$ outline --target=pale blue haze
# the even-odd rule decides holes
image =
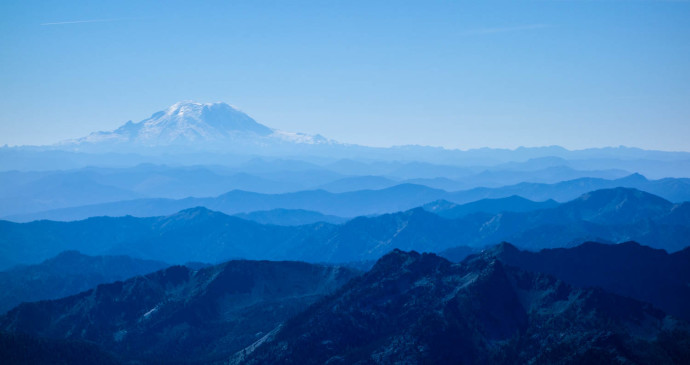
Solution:
[[[378,146],[417,144],[461,148],[560,145],[573,149],[618,145],[667,150],[690,150],[690,2],[673,1],[535,1],[525,2],[463,1],[372,2],[368,1],[279,2],[253,1],[214,2],[74,1],[3,1],[0,5],[0,145],[45,144],[86,135],[95,130],[113,130],[128,120],[140,121],[180,100],[223,101],[235,105],[268,127],[323,135],[344,142]]]

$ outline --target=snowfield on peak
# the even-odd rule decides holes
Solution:
[[[88,136],[59,143],[59,147],[73,147],[77,149],[101,149],[108,150],[119,147],[139,147],[143,148],[181,146],[193,147],[199,149],[207,149],[222,150],[234,147],[260,146],[264,147],[275,144],[299,144],[308,145],[337,143],[318,135],[281,131],[270,128],[257,122],[247,114],[225,103],[200,103],[191,101],[177,102],[165,110],[154,113],[148,118],[136,123],[130,121],[113,131],[101,131],[92,133]]]

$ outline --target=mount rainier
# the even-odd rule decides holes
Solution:
[[[621,146],[578,150],[568,150],[560,146],[520,147],[516,149],[484,148],[467,150],[417,145],[378,147],[339,142],[320,135],[282,131],[261,124],[245,113],[226,103],[202,103],[183,100],[138,122],[129,121],[113,131],[98,131],[81,138],[73,139],[46,146],[0,146],[0,165],[7,169],[34,169],[77,168],[91,165],[128,166],[141,163],[174,164],[217,164],[224,165],[244,162],[256,157],[283,158],[319,162],[340,160],[385,161],[413,161],[456,166],[492,166],[504,163],[517,162],[537,165],[543,168],[556,164],[574,169],[594,163],[597,169],[622,169],[639,172],[649,176],[689,176],[690,152],[651,151]],[[438,171],[429,171],[429,177],[438,177]]]
[[[259,123],[245,113],[225,103],[202,103],[186,101],[176,103],[165,110],[154,113],[151,117],[136,123],[129,121],[115,130],[94,132],[85,137],[64,141],[57,145],[62,149],[73,149],[79,151],[100,152],[125,150],[160,149],[164,150],[174,147],[197,150],[233,151],[284,145],[285,146],[335,144],[335,142],[318,135],[288,132],[273,129]]]

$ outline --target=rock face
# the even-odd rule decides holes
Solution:
[[[690,359],[688,327],[646,304],[597,290],[576,289],[550,276],[526,272],[505,266],[499,261],[478,256],[461,264],[455,264],[431,254],[395,251],[380,259],[370,272],[352,281],[333,295],[319,302],[289,321],[267,341],[238,353],[230,361],[234,363],[263,364],[347,364],[400,363],[505,364],[528,363],[542,364],[621,363],[683,363]]]
[[[231,261],[195,271],[183,266],[174,266],[158,272],[124,281],[101,285],[95,289],[59,300],[23,304],[12,310],[0,319],[0,331],[19,333],[43,338],[82,341],[94,343],[126,360],[154,362],[214,361],[225,357],[249,345],[273,330],[281,323],[317,300],[333,291],[358,274],[352,269],[292,262]]]

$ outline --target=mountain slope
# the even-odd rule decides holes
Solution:
[[[340,179],[318,186],[318,188],[335,193],[350,192],[360,190],[379,190],[391,187],[400,183],[396,181],[382,176],[366,175],[368,176],[353,176]]]
[[[142,194],[110,185],[99,180],[97,174],[87,171],[25,174],[13,171],[0,173],[0,210],[0,216],[12,214],[25,214],[67,207],[135,199],[143,197]],[[21,175],[34,175],[32,176],[19,176]]]
[[[591,222],[605,224],[619,224],[627,222],[636,222],[642,220],[657,220],[664,216],[668,215],[673,208],[674,204],[662,198],[649,193],[633,189],[619,187],[612,189],[603,189],[587,193],[574,200],[564,204],[553,210],[562,216],[574,217]]]
[[[290,320],[273,335],[235,355],[230,363],[243,364],[292,363],[309,364],[340,363],[384,364],[393,363],[459,363],[476,364],[555,363],[567,364],[624,362],[681,364],[690,357],[690,351],[686,346],[690,335],[686,324],[679,323],[646,304],[600,291],[575,289],[549,276],[529,273],[503,266],[499,261],[478,259],[455,265],[434,255],[395,251],[380,259],[371,271],[352,281],[335,293]]]
[[[162,262],[142,260],[123,256],[87,256],[74,251],[66,251],[53,258],[36,265],[16,267],[6,271],[0,272],[0,312],[4,313],[22,302],[27,302],[60,298],[75,294],[95,287],[100,284],[122,280],[139,275],[147,274],[169,266]]]
[[[690,234],[690,223],[670,224],[664,221],[675,209],[676,205],[651,194],[628,188],[616,188],[599,190],[585,194],[578,198],[553,208],[520,213],[506,212],[497,214],[469,215],[460,220],[473,224],[471,231],[463,232],[464,245],[477,246],[491,245],[503,241],[513,242],[519,247],[531,249],[572,246],[588,241],[612,242],[616,243],[634,240],[649,246],[674,251],[680,250],[690,245],[687,234]]]
[[[423,205],[423,208],[445,218],[452,219],[461,218],[469,214],[476,213],[490,213],[513,212],[525,212],[543,209],[552,208],[559,204],[551,199],[543,202],[537,202],[526,199],[519,196],[510,196],[510,197],[495,199],[484,199],[473,202],[460,205],[443,200],[436,201]]]
[[[495,258],[508,265],[531,271],[552,275],[572,285],[580,287],[600,287],[610,292],[650,303],[668,313],[690,321],[690,248],[671,254],[630,242],[612,245],[589,242],[572,248],[548,249],[537,252],[521,251],[509,244],[505,243],[484,251],[481,256]]]
[[[181,266],[176,266],[154,273],[125,281],[102,285],[77,295],[57,300],[22,304],[0,319],[0,328],[5,331],[55,339],[89,341],[125,359],[156,363],[218,360],[249,345],[310,304],[335,290],[358,273],[350,269],[293,262],[233,261],[195,271]]]

